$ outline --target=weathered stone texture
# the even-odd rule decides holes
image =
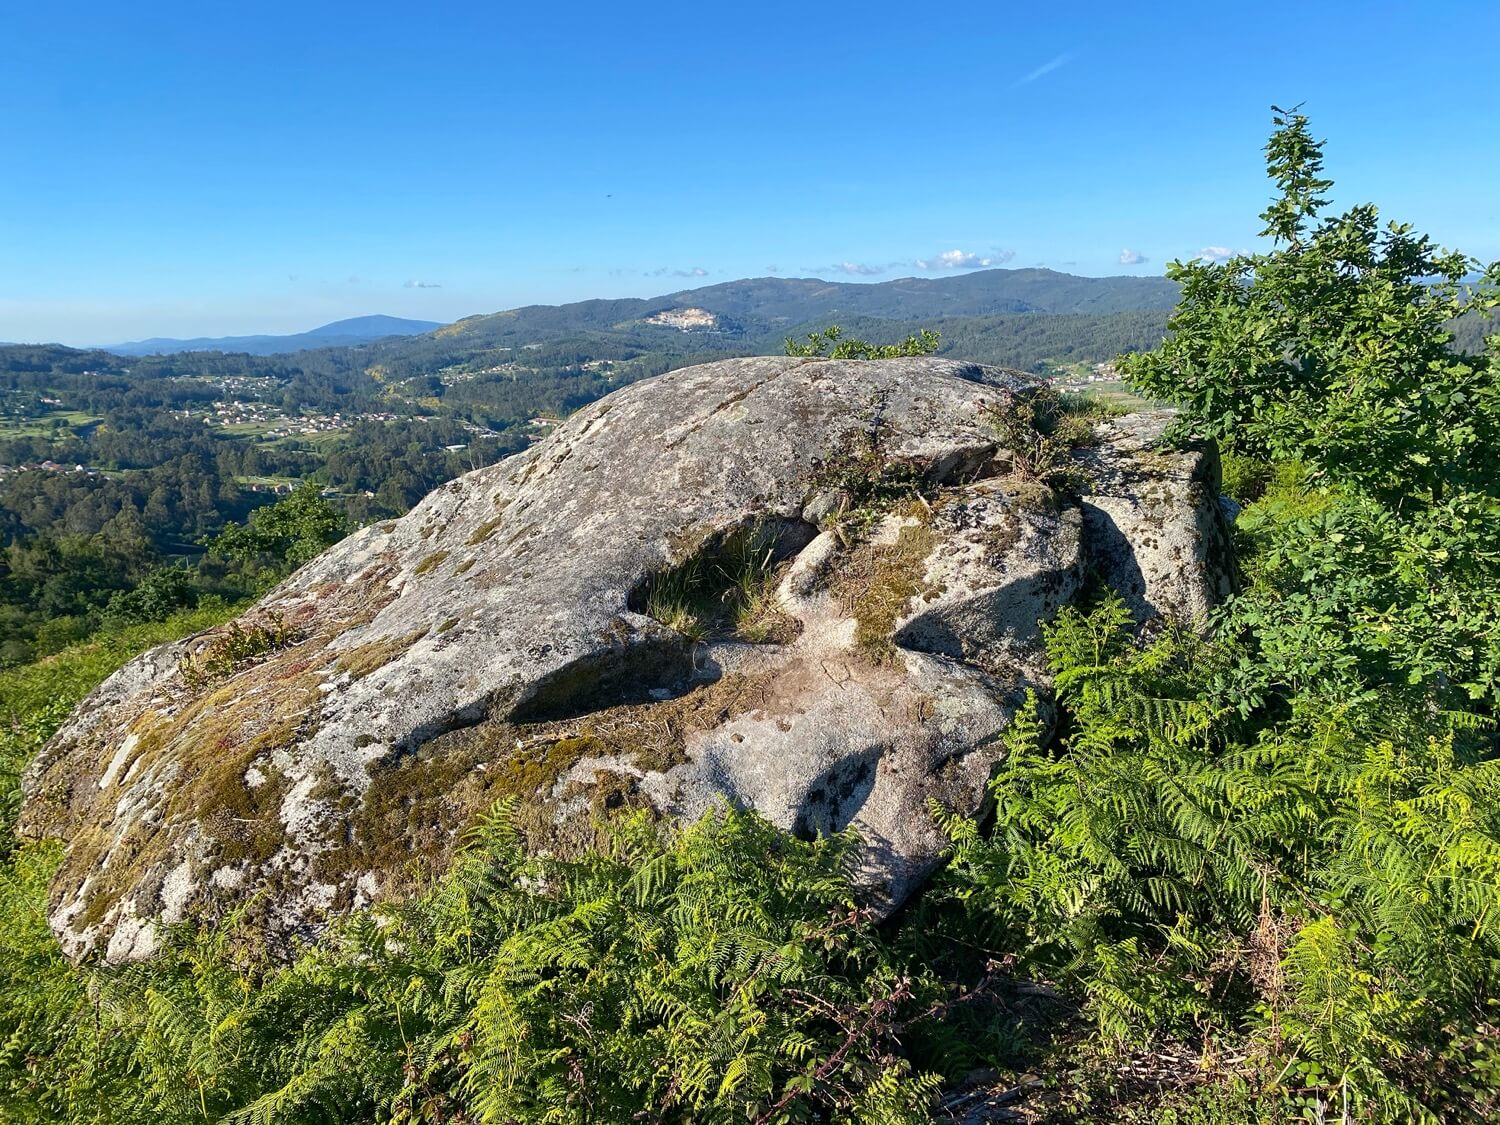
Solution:
[[[630,386],[582,410],[528,452],[440,487],[401,520],[361,530],[301,570],[241,619],[266,649],[222,676],[183,674],[184,660],[221,642],[224,629],[147,653],[121,670],[86,700],[26,774],[22,831],[69,843],[51,895],[51,921],[70,955],[138,959],[155,948],[157,919],[213,918],[246,901],[275,935],[314,930],[329,914],[411,889],[443,868],[464,826],[502,795],[521,799],[523,825],[539,846],[576,846],[600,811],[629,804],[690,817],[727,798],[804,835],[853,825],[865,837],[865,880],[877,902],[898,904],[935,865],[943,842],[926,809],[930,798],[968,812],[979,805],[1004,730],[1028,687],[1045,688],[1038,624],[1075,596],[1094,566],[1120,587],[1140,614],[1200,618],[1225,591],[1227,546],[1212,452],[1156,452],[1164,415],[1138,415],[1101,427],[1099,447],[1081,457],[1092,484],[1083,501],[1051,498],[1009,479],[982,409],[1036,389],[1032,376],[946,360],[837,361],[778,357],[708,363]],[[644,593],[653,578],[752,526],[767,530],[781,564],[775,602],[786,627],[765,644],[719,635],[692,640],[645,613]],[[838,520],[851,501],[838,472],[879,461],[922,476],[924,498],[875,515],[866,536],[849,536]]]

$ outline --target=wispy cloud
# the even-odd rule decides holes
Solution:
[[[699,278],[708,276],[708,270],[696,266],[688,269],[663,267],[642,275],[644,276],[690,278]]]
[[[1129,266],[1143,264],[1150,261],[1144,254],[1137,250],[1128,248],[1124,248],[1120,252],[1118,259],[1118,264]]]
[[[1012,84],[1012,88],[1017,88],[1031,83],[1043,77],[1068,63],[1073,57],[1071,52],[1063,52],[1019,78]]]
[[[356,285],[361,283],[361,278],[356,275],[350,275],[347,279],[347,284]]]
[[[997,266],[1011,260],[1015,255],[1015,251],[1003,249],[992,249],[986,256],[958,249],[952,249],[938,254],[928,259],[917,259],[913,264],[918,269],[926,271],[979,269]]]
[[[441,283],[437,283],[412,279],[410,279],[405,282],[403,287],[409,289],[433,289],[442,287]]]
[[[766,272],[770,274],[777,274],[781,272],[781,266],[773,264],[765,267]]]
[[[864,263],[845,261],[847,262],[836,263],[811,272],[823,273],[823,272],[862,276],[873,276],[886,272],[889,267]]]
[[[1220,246],[1206,246],[1201,249],[1197,256],[1198,260],[1214,262],[1222,262],[1234,257],[1236,252],[1228,247]]]

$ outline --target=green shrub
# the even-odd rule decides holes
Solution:
[[[898,343],[881,345],[853,338],[844,339],[842,329],[836,325],[819,332],[808,333],[805,344],[788,337],[785,343],[785,355],[814,358],[849,359],[883,359],[924,356],[936,353],[940,338],[937,332],[924,329]]]
[[[210,551],[224,558],[265,565],[273,576],[286,574],[314,558],[344,537],[348,530],[347,521],[340,511],[323,498],[320,487],[312,482],[304,482],[288,496],[267,507],[252,512],[246,524],[230,526],[208,543]]]
[[[296,643],[301,635],[278,614],[272,613],[259,620],[242,624],[236,620],[210,639],[199,652],[183,659],[179,666],[179,672],[185,684],[197,690],[224,679],[259,657],[278,651]]]
[[[1491,314],[1500,304],[1500,262],[1476,285],[1470,280],[1480,263],[1461,253],[1441,250],[1406,224],[1379,224],[1377,208],[1366,203],[1333,217],[1323,217],[1332,181],[1323,177],[1322,142],[1313,140],[1305,114],[1277,109],[1266,162],[1278,194],[1261,217],[1273,250],[1217,263],[1201,260],[1170,263],[1167,274],[1183,286],[1160,349],[1121,357],[1122,371],[1142,395],[1183,407],[1182,428],[1219,439],[1230,450],[1276,461],[1297,460],[1334,483],[1357,487],[1392,508],[1439,501],[1451,490],[1488,491],[1500,477],[1500,390],[1494,375],[1495,350],[1474,357],[1453,354],[1450,324],[1463,314]]]
[[[112,596],[104,611],[103,617],[106,625],[117,629],[147,622],[164,620],[173,614],[194,607],[199,595],[189,571],[179,566],[162,566],[148,573],[137,586],[130,590],[118,592]]]
[[[1234,1037],[1247,1027],[1266,1093],[1305,1096],[1395,1119],[1483,1120],[1494,1109],[1495,997],[1500,979],[1500,762],[1483,755],[1470,718],[1413,714],[1408,704],[1375,695],[1340,708],[1303,696],[1275,723],[1244,722],[1238,713],[1231,653],[1186,635],[1168,635],[1141,646],[1124,603],[1112,596],[1090,614],[1065,609],[1047,634],[1065,735],[1055,748],[1045,743],[1035,704],[1010,731],[1007,761],[993,783],[996,827],[986,835],[971,821],[950,820],[955,860],[933,895],[958,912],[957,933],[986,935],[993,948],[1022,955],[1018,970],[1076,988],[1106,1038],[1136,1042],[1157,1035]],[[1486,1043],[1482,1077],[1463,1079],[1451,1064],[1438,1075],[1428,1069],[1464,1044]]]
[[[1083,485],[1081,471],[1072,458],[1072,451],[1095,443],[1094,426],[1108,416],[1108,411],[1093,401],[1061,394],[1048,385],[1024,395],[1018,395],[986,408],[982,416],[995,429],[1003,456],[1008,458],[1008,471],[1022,479],[1035,481],[1053,488],[1075,492]]]
[[[1199,1043],[1205,1059],[1233,1050],[1242,1080],[1270,1113],[1328,1120],[1488,1122],[1496,1117],[1500,1052],[1500,766],[1495,735],[1500,689],[1500,562],[1492,536],[1500,514],[1494,440],[1500,420],[1495,354],[1454,359],[1444,327],[1457,308],[1494,304],[1493,294],[1463,299],[1457,282],[1471,262],[1437,252],[1403,226],[1377,232],[1371,207],[1313,225],[1327,182],[1303,116],[1280,113],[1268,153],[1281,196],[1264,215],[1275,251],[1226,264],[1174,264],[1185,291],[1162,348],[1126,362],[1141,392],[1184,406],[1178,432],[1218,438],[1230,447],[1230,486],[1248,503],[1235,528],[1248,588],[1219,611],[1211,638],[1172,628],[1144,642],[1120,599],[1108,594],[1092,612],[1064,609],[1046,632],[1059,718],[1050,741],[1036,701],[1008,734],[1009,756],[993,783],[994,829],[949,817],[955,860],[925,903],[932,947],[977,942],[1082,1000],[1102,1044],[1143,1045],[1166,1036]]]

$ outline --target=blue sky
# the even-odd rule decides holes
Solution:
[[[1367,201],[1486,261],[1500,255],[1500,3],[1494,1],[1296,5],[1174,3],[718,4],[317,3],[15,2],[5,5],[0,89],[0,339],[99,343],[133,338],[299,331],[339,317],[378,312],[440,321],[527,303],[662,292],[767,272],[871,281],[990,264],[1039,265],[1084,274],[1157,273],[1170,257],[1252,246],[1267,192],[1260,160],[1272,103],[1306,102],[1343,204]]]

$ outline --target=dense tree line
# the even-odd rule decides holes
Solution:
[[[520,428],[509,428],[500,433],[475,436],[470,427],[449,417],[426,422],[358,423],[346,438],[328,452],[316,476],[344,495],[350,518],[362,523],[378,517],[402,514],[439,484],[471,470],[481,468],[530,445],[528,433]]]
[[[194,593],[232,595],[246,591],[204,554],[203,542],[276,496],[253,480],[312,480],[338,494],[346,514],[357,523],[400,514],[439,483],[526,446],[528,439],[521,430],[477,437],[469,426],[452,419],[361,423],[330,448],[257,442],[228,435],[197,420],[130,405],[116,405],[100,423],[50,436],[15,437],[0,442],[0,464],[40,466],[0,477],[0,664],[53,650],[97,627],[113,599],[166,568],[186,567]]]

